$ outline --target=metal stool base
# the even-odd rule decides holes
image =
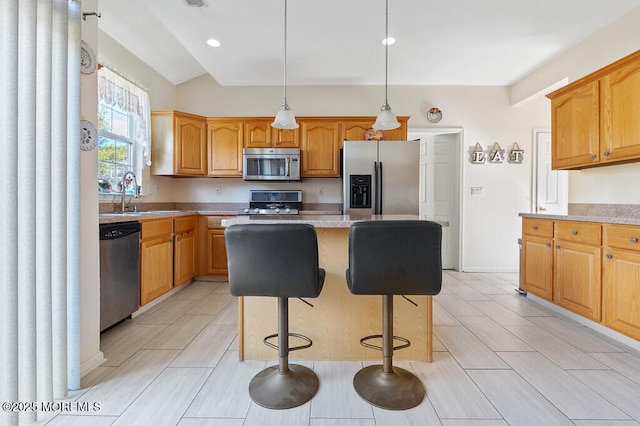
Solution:
[[[380,408],[392,410],[400,410],[409,409],[415,407],[421,403],[425,396],[426,391],[422,383],[415,375],[404,369],[394,366],[391,373],[383,372],[383,365],[372,365],[359,370],[354,377],[353,381],[353,385],[357,393],[364,399],[373,405]]]
[[[282,374],[277,365],[265,369],[253,377],[249,385],[249,394],[254,402],[263,407],[273,409],[286,409],[299,406],[309,401],[317,392],[319,385],[319,380],[316,374],[310,369],[304,366],[292,364],[288,366],[288,372]]]

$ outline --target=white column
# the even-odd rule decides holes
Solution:
[[[81,366],[80,335],[80,182],[81,178],[80,167],[80,86],[80,37],[81,27],[80,23],[81,5],[79,1],[70,1],[69,6],[69,36],[68,45],[69,49],[68,66],[68,105],[67,128],[68,139],[67,156],[67,267],[67,356],[68,362],[67,387],[72,390],[80,389]]]
[[[68,54],[68,0],[53,0],[52,69],[52,112],[52,130],[51,134],[52,156],[51,184],[52,188],[51,232],[52,244],[52,335],[53,357],[53,384],[54,398],[61,398],[66,395],[67,387],[67,301],[66,297],[67,273],[67,147],[67,76]]]
[[[51,53],[52,41],[52,7],[51,0],[38,0],[37,15],[38,28],[37,33],[37,48],[36,91],[37,95],[36,116],[36,229],[37,241],[35,254],[37,263],[36,268],[37,354],[37,401],[53,401],[52,367],[51,298],[51,148],[50,140],[51,134],[51,85],[52,57]]]
[[[35,136],[36,120],[36,26],[36,0],[21,0],[19,6],[19,21],[18,44],[20,53],[18,59],[18,93],[19,97],[18,112],[18,203],[15,207],[18,211],[18,300],[19,318],[18,323],[19,341],[18,345],[19,361],[19,401],[37,401],[36,354],[36,259],[35,255],[36,245],[36,229],[35,214],[36,210],[35,173],[36,140]],[[34,422],[37,418],[37,411],[21,411],[19,416],[22,422]]]
[[[3,186],[3,201],[6,205],[0,211],[0,227],[3,237],[3,242],[0,246],[0,302],[0,372],[1,383],[0,392],[0,401],[18,401],[18,395],[18,262],[17,258],[18,244],[18,215],[16,207],[18,198],[17,162],[18,84],[18,0],[1,0],[0,5],[0,141],[0,180]],[[0,415],[0,425],[18,425],[18,413],[1,410]]]

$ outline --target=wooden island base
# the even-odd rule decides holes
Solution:
[[[382,352],[360,346],[361,337],[382,333],[382,296],[372,296],[352,295],[347,287],[345,273],[348,266],[348,243],[349,225],[342,227],[321,227],[322,223],[307,221],[317,227],[320,266],[327,271],[323,290],[317,299],[306,299],[313,307],[295,298],[289,299],[289,332],[305,335],[313,341],[313,347],[289,353],[290,359],[305,360],[382,360]],[[278,315],[277,299],[265,297],[239,297],[239,354],[240,360],[277,360],[277,352],[263,344],[263,337],[277,333]],[[418,305],[417,307],[398,295],[394,297],[394,334],[409,339],[411,347],[394,352],[394,360],[418,360],[431,361],[432,349],[432,296],[408,296]],[[289,342],[292,347],[304,343],[292,337]],[[381,345],[381,339],[369,342]]]

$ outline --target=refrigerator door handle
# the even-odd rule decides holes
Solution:
[[[377,162],[374,161],[373,166],[373,171],[372,194],[372,212],[373,214],[377,214],[378,210],[378,167]]]
[[[379,190],[378,205],[378,210],[377,214],[383,214],[382,208],[383,206],[383,165],[382,161],[379,162],[378,179]]]

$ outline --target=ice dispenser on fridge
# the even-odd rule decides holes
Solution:
[[[371,197],[372,193],[371,182],[371,175],[349,175],[350,183],[350,199],[349,208],[371,208]]]

